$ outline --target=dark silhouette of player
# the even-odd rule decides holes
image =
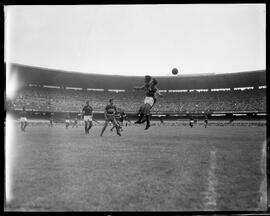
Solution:
[[[190,117],[190,121],[189,126],[192,128],[194,125],[194,121],[193,117]]]
[[[65,127],[67,130],[70,124],[70,115],[69,111],[66,115],[65,126]]]
[[[116,113],[115,117],[118,125],[119,125],[119,128],[122,132],[123,130],[123,124],[124,120],[128,121],[129,123],[130,121],[127,116],[125,112],[123,110],[119,109],[120,110]],[[115,124],[111,129],[112,132],[115,127]]]
[[[49,121],[49,127],[53,127],[53,115],[54,115],[52,111],[50,114],[50,120],[49,118],[50,123]]]
[[[204,123],[205,128],[207,128],[208,123],[208,119],[207,116],[205,116]]]

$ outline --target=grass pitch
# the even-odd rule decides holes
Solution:
[[[227,211],[266,210],[263,198],[266,192],[266,185],[262,184],[265,177],[265,158],[263,158],[262,149],[266,139],[266,127],[211,126],[207,128],[196,126],[192,128],[181,126],[153,126],[145,132],[144,127],[136,126],[124,127],[121,138],[109,130],[109,126],[101,138],[100,136],[101,126],[95,126],[90,130],[90,135],[85,135],[83,127],[65,129],[63,124],[50,128],[46,126],[28,126],[25,133],[21,132],[17,124],[14,133],[14,165],[12,169],[12,189],[13,199],[4,205],[6,211],[22,210],[27,211],[207,211]]]

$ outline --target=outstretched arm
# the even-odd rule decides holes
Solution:
[[[144,89],[145,86],[144,85],[142,86],[136,86],[132,88],[136,90],[140,90]]]
[[[165,96],[162,94],[161,93],[157,87],[156,90],[156,94],[160,96],[161,97]]]

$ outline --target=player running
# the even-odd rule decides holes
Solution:
[[[136,124],[140,124],[145,122],[146,120],[146,125],[145,130],[147,130],[150,126],[150,111],[155,103],[156,103],[156,95],[163,96],[159,91],[157,87],[156,87],[158,82],[157,81],[156,79],[152,78],[150,77],[152,76],[145,76],[145,85],[138,87],[134,87],[134,89],[141,89],[145,90],[145,94],[146,94],[144,101],[144,106],[143,104],[141,115],[140,113],[139,119],[134,123]],[[145,118],[146,119],[142,120],[144,116]]]
[[[82,111],[83,115],[84,122],[85,126],[85,134],[89,134],[89,130],[90,130],[92,126],[93,114],[93,108],[89,105],[89,101],[86,101],[86,105],[84,106]]]
[[[21,131],[24,132],[25,132],[25,129],[28,124],[27,121],[27,113],[25,109],[25,108],[24,106],[20,114],[20,119]]]
[[[102,136],[104,132],[107,127],[109,122],[112,122],[113,126],[115,126],[116,127],[117,135],[121,136],[120,132],[120,128],[116,121],[115,116],[116,110],[117,112],[116,106],[113,105],[113,99],[111,99],[110,98],[109,103],[106,107],[104,112],[105,122],[105,123],[102,129],[100,136]]]

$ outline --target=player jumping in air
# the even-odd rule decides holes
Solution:
[[[120,132],[120,128],[115,118],[115,114],[117,109],[116,110],[116,106],[113,105],[113,99],[111,99],[110,98],[109,103],[106,107],[104,112],[105,122],[105,123],[102,129],[100,136],[102,136],[104,132],[107,127],[109,122],[112,122],[113,126],[115,126],[116,127],[117,135],[121,136]]]
[[[84,106],[82,111],[84,120],[85,128],[85,134],[89,134],[89,130],[90,130],[92,126],[93,114],[93,108],[89,105],[89,101],[86,101],[86,105]]]
[[[152,79],[151,76],[145,76],[145,85],[138,87],[134,87],[134,89],[141,89],[145,90],[145,94],[146,94],[143,107],[142,108],[139,118],[135,123],[136,124],[140,124],[145,122],[146,120],[146,125],[145,130],[147,130],[150,126],[150,111],[153,106],[156,102],[156,95],[163,96],[159,91],[157,87],[156,88],[157,83],[158,83],[156,79]],[[142,120],[144,116],[145,118],[146,119]]]
[[[21,131],[24,132],[25,132],[25,129],[28,124],[27,121],[27,113],[25,109],[25,107],[23,107],[23,109],[20,114],[21,117],[20,118]]]

